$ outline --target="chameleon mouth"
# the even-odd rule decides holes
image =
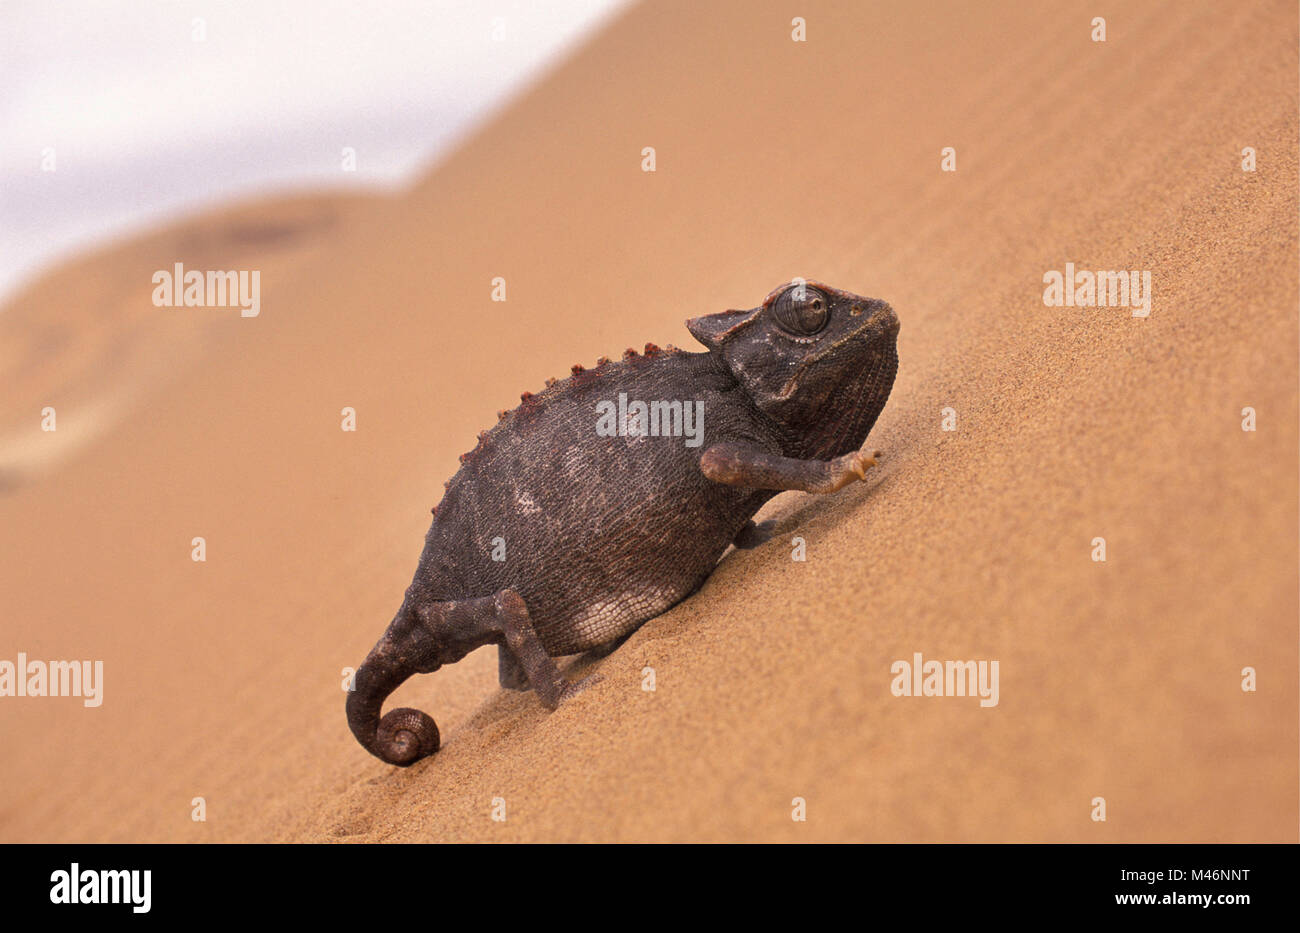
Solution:
[[[881,332],[890,337],[896,338],[900,330],[900,321],[894,309],[886,302],[880,301],[873,310],[868,321],[868,326]]]

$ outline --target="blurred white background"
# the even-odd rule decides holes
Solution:
[[[489,0],[387,0],[349,3],[332,0],[0,0],[0,303],[35,272],[89,245],[234,197],[304,188],[400,185],[410,180],[622,8],[630,0],[548,0],[530,3]],[[356,149],[356,172],[341,171],[343,147]],[[55,171],[42,170],[52,150]]]

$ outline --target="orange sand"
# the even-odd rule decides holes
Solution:
[[[105,702],[0,698],[0,840],[794,840],[1297,841],[1297,423],[1297,11],[1294,3],[1083,3],[801,4],[809,42],[791,42],[788,4],[733,3],[655,4],[631,10],[400,199],[306,198],[251,204],[109,249],[48,274],[0,312],[0,457],[4,614],[0,656],[105,660]],[[497,410],[570,366],[649,341],[692,346],[683,318],[754,303],[793,274],[890,300],[902,318],[900,379],[870,442],[887,453],[875,476],[830,498],[785,494],[762,513],[782,520],[783,539],[727,557],[703,590],[594,665],[604,680],[550,715],[531,696],[498,691],[492,652],[406,685],[393,700],[431,711],[444,731],[444,751],[406,771],[368,757],[345,729],[341,680],[383,630],[409,582],[441,484]],[[149,275],[180,260],[191,267],[262,269],[262,315],[255,319],[153,308]],[[1088,268],[1152,270],[1153,312],[1043,307],[1041,275],[1069,261]],[[890,663],[912,657],[999,660],[1001,703],[892,697]],[[1089,41],[1092,16],[1109,15],[1107,43]],[[55,434],[37,430],[43,405],[59,410]],[[807,562],[789,560],[794,529],[807,540]],[[958,172],[940,172],[941,147],[957,147]],[[357,408],[359,431],[339,431],[341,407]],[[207,563],[189,560],[193,536],[207,537]],[[507,278],[508,302],[490,301],[492,277]],[[642,147],[657,148],[657,173],[640,171]],[[1244,666],[1258,669],[1258,692],[1240,690]],[[1240,430],[1242,407],[1257,409],[1258,432]],[[1242,147],[1258,150],[1258,171],[1240,170]],[[1108,540],[1106,563],[1089,559],[1094,536]],[[958,431],[940,431],[942,408],[957,410]],[[1095,796],[1107,798],[1107,822],[1089,819]],[[807,799],[807,822],[790,820],[794,796]],[[195,796],[207,799],[207,822],[189,819]],[[506,798],[507,821],[489,819],[492,798]],[[656,669],[657,691],[640,689],[645,666]]]

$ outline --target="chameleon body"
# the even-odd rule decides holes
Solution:
[[[701,587],[729,545],[752,548],[764,534],[750,519],[768,499],[786,489],[829,494],[864,476],[878,454],[859,449],[889,396],[897,369],[898,318],[888,304],[815,283],[798,281],[776,288],[759,307],[693,318],[686,327],[708,350],[702,354],[653,347],[574,372],[535,395],[526,393],[463,460],[436,509],[415,577],[396,616],[358,670],[347,703],[348,724],[362,745],[386,762],[405,766],[438,750],[439,734],[433,719],[416,709],[396,709],[380,718],[382,703],[404,680],[457,661],[481,645],[497,645],[502,686],[534,690],[549,709],[585,684],[565,681],[552,659],[614,644]],[[616,432],[601,422],[621,397],[632,402],[659,402],[660,427],[678,428],[677,410],[702,414],[690,438],[625,417]]]

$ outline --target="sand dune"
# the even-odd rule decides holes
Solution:
[[[157,270],[172,270],[182,256],[190,268],[222,270],[256,266],[264,276],[288,276],[328,243],[339,227],[380,199],[335,195],[295,197],[232,207],[137,238],[41,276],[6,306],[0,341],[0,391],[7,403],[0,412],[0,476],[10,484],[49,470],[119,423],[156,391],[194,365],[200,355],[220,351],[224,324],[221,314],[163,313],[152,303],[152,276]],[[48,431],[30,414],[49,406],[55,409],[55,431]]]
[[[5,617],[0,656],[104,659],[105,703],[86,710],[78,699],[0,699],[0,840],[445,840],[1296,841],[1297,827],[1298,377],[1297,12],[1293,3],[1135,2],[1110,15],[1106,43],[1091,42],[1088,3],[802,4],[809,41],[791,42],[788,6],[736,3],[643,5],[622,17],[401,198],[352,204],[326,198],[260,203],[110,249],[48,275],[0,313],[0,407]],[[489,652],[404,686],[393,699],[436,715],[445,749],[407,771],[388,768],[357,747],[343,723],[342,668],[358,663],[401,601],[442,483],[496,411],[570,366],[649,341],[691,346],[684,318],[756,302],[794,274],[891,301],[902,320],[899,381],[870,441],[886,453],[874,478],[829,498],[787,493],[766,506],[784,535],[755,551],[730,553],[700,593],[643,628],[597,667],[604,680],[550,715],[529,695],[500,692]],[[262,312],[255,320],[152,307],[148,274],[175,262],[262,270]],[[890,665],[913,657],[999,660],[1001,702],[892,696]],[[1152,310],[1044,307],[1042,275],[1069,262],[1088,269],[1151,270]],[[59,431],[39,432],[42,406],[58,408]],[[789,559],[794,529],[807,541],[807,562]],[[942,147],[956,147],[957,172],[940,171]],[[339,430],[342,407],[356,408],[358,431]],[[193,536],[207,539],[207,562],[189,559]],[[791,821],[791,798],[807,799],[808,821]],[[640,171],[643,147],[656,148],[657,172]],[[1258,692],[1241,691],[1246,666],[1258,669]],[[1107,822],[1089,819],[1096,796],[1107,799]],[[1258,431],[1240,430],[1244,407],[1257,411]],[[508,301],[490,300],[495,276],[506,279]],[[1107,562],[1090,559],[1096,536],[1107,539]],[[1257,150],[1257,171],[1240,168],[1245,146]],[[193,798],[206,799],[207,821],[191,820]],[[642,691],[642,668],[655,668],[657,690]]]

